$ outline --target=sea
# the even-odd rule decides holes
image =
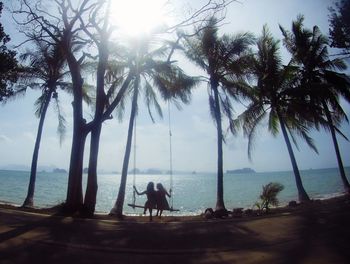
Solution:
[[[265,172],[234,174],[224,174],[224,201],[227,209],[240,208],[253,208],[255,202],[259,200],[259,196],[262,190],[262,186],[272,182],[282,183],[285,187],[278,197],[281,206],[286,205],[290,201],[298,199],[293,171],[281,171],[279,172]],[[165,215],[197,215],[203,213],[205,209],[215,207],[216,199],[216,173],[198,173],[176,174],[172,176],[173,188],[173,197],[169,202],[172,208],[180,210],[175,212],[164,212]],[[304,188],[312,199],[325,199],[341,195],[344,191],[338,169],[334,168],[328,169],[310,169],[301,171]],[[64,202],[66,197],[68,177],[67,173],[38,172],[34,199],[35,207],[50,207]],[[18,205],[22,204],[26,196],[30,173],[25,171],[0,170],[0,202]],[[96,213],[109,213],[115,202],[119,188],[120,174],[98,174],[98,189],[96,209]],[[144,191],[148,182],[161,183],[169,190],[171,179],[169,175],[140,174],[135,176],[135,185],[139,191]],[[133,203],[133,178],[131,174],[127,182],[124,213],[128,215],[142,215],[142,209],[134,209],[126,204]],[[137,196],[135,204],[144,205],[146,196]],[[349,181],[350,167],[345,167],[346,174]],[[84,173],[83,184],[85,190],[87,177]]]

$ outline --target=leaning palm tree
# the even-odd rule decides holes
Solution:
[[[237,34],[233,36],[224,35],[219,38],[218,33],[217,19],[213,18],[208,21],[207,25],[192,38],[187,38],[185,42],[185,53],[188,58],[209,76],[205,79],[208,85],[209,104],[211,114],[217,129],[217,193],[216,210],[225,210],[223,184],[223,145],[224,139],[222,125],[222,120],[223,116],[228,117],[228,120],[232,120],[233,110],[231,99],[237,99],[245,85],[244,84],[247,70],[251,56],[249,46],[254,43],[254,38],[250,33]],[[234,129],[231,121],[230,128]]]
[[[348,121],[346,114],[339,102],[339,97],[341,96],[350,103],[350,78],[344,74],[336,72],[336,70],[344,70],[347,68],[345,62],[341,59],[337,59],[331,60],[328,55],[328,39],[322,34],[317,26],[314,26],[313,30],[306,29],[303,25],[304,20],[303,16],[298,16],[297,20],[292,22],[292,30],[288,31],[280,26],[282,32],[284,37],[284,43],[287,49],[292,54],[293,64],[300,69],[302,80],[302,86],[306,96],[311,97],[311,103],[318,107],[322,107],[325,121],[321,123],[331,134],[336,154],[339,169],[344,188],[348,192],[350,192],[350,186],[346,176],[338,144],[336,136],[336,131],[342,135],[338,128],[344,120]]]
[[[20,89],[29,87],[33,89],[41,89],[41,95],[35,103],[36,108],[36,116],[40,118],[38,128],[32,160],[30,178],[27,196],[22,206],[28,207],[33,206],[33,200],[35,187],[37,167],[38,158],[40,145],[45,118],[48,107],[53,98],[58,116],[58,132],[60,136],[60,142],[62,142],[65,130],[65,119],[61,112],[57,89],[67,90],[70,85],[63,80],[68,73],[64,70],[65,66],[65,62],[60,49],[59,44],[51,45],[36,39],[35,44],[36,50],[30,50],[21,55],[21,60],[24,62],[28,61],[28,66],[24,67],[20,79],[21,84],[19,86]]]
[[[309,130],[314,121],[320,114],[319,108],[314,108],[301,96],[299,96],[299,87],[300,83],[297,73],[297,69],[289,65],[283,67],[279,53],[279,42],[274,39],[265,25],[262,34],[257,43],[258,50],[254,60],[253,72],[256,82],[251,91],[251,102],[246,111],[241,114],[236,121],[238,125],[242,125],[245,135],[248,136],[248,155],[251,159],[251,153],[258,126],[268,118],[268,129],[275,137],[278,133],[280,128],[286,143],[294,173],[300,202],[309,201],[309,197],[304,189],[292,146],[289,136],[290,134],[295,144],[296,144],[295,134],[301,136],[314,151],[318,152],[312,140],[308,135]]]
[[[132,95],[132,100],[126,147],[124,156],[121,180],[118,195],[116,202],[110,213],[118,217],[122,217],[123,208],[125,196],[125,192],[128,169],[134,125],[138,109],[138,98],[142,91],[144,94],[145,102],[153,122],[154,121],[151,109],[154,106],[159,115],[162,116],[162,111],[157,98],[157,92],[165,100],[173,100],[178,104],[178,99],[184,103],[188,103],[190,98],[191,90],[197,83],[196,78],[189,77],[177,66],[169,58],[165,57],[168,51],[172,52],[167,45],[163,45],[157,48],[152,48],[153,34],[136,41],[130,50],[125,49],[122,60],[128,61],[129,71],[133,72],[133,77],[129,87],[128,93]],[[125,103],[121,102],[119,111],[122,113]]]
[[[278,206],[279,202],[277,195],[284,189],[283,185],[277,182],[271,182],[266,185],[262,186],[262,192],[259,197],[260,201],[255,204],[258,208],[261,211],[265,210],[267,214],[268,213],[270,209],[270,205],[274,206]]]

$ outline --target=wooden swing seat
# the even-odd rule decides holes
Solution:
[[[129,206],[133,208],[133,209],[137,208],[141,208],[144,209],[145,207],[145,206],[133,204],[129,203],[130,204],[126,204]],[[167,209],[163,209],[163,211],[168,211],[172,212],[177,211],[181,211],[178,209],[171,208]],[[154,209],[158,209],[156,208],[151,208]]]

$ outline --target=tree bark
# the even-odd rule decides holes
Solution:
[[[107,41],[108,42],[107,36],[102,35],[107,39],[101,41],[103,42],[99,44],[99,61],[97,69],[96,98],[95,115],[92,124],[90,150],[89,162],[88,171],[88,177],[87,186],[85,194],[84,205],[82,211],[83,215],[88,216],[93,216],[95,209],[97,192],[98,188],[97,179],[97,168],[99,147],[101,130],[102,130],[102,117],[106,104],[106,95],[104,91],[105,81],[105,74],[107,66],[108,60],[108,54],[109,54]]]
[[[124,158],[120,185],[118,194],[117,199],[114,206],[110,212],[111,215],[116,215],[120,219],[123,215],[123,208],[125,197],[125,193],[127,177],[129,161],[130,157],[131,148],[133,131],[135,118],[137,109],[138,89],[138,84],[139,80],[135,80],[136,84],[135,85],[132,103],[132,105],[129,123],[127,141]]]
[[[79,63],[71,53],[67,53],[67,59],[68,65],[71,73],[73,86],[73,93],[74,99],[72,104],[73,106],[73,134],[68,181],[67,192],[67,196],[64,210],[68,214],[72,214],[80,210],[83,204],[82,178],[84,150],[87,133],[85,128],[86,122],[83,118],[82,93],[83,79],[81,75],[80,67]]]
[[[25,207],[33,207],[34,203],[34,195],[36,179],[37,167],[38,158],[43,128],[44,123],[47,110],[51,99],[52,93],[51,89],[46,96],[43,108],[40,117],[37,134],[33,153],[31,167],[30,180],[29,182],[27,195],[25,200],[22,206]]]
[[[216,210],[226,210],[224,203],[223,177],[223,142],[222,129],[221,116],[220,103],[218,91],[218,84],[215,80],[211,80],[211,89],[212,89],[214,93],[215,107],[215,118],[217,129],[217,193]]]
[[[100,138],[102,123],[98,122],[94,127],[91,132],[90,151],[88,174],[87,184],[82,212],[83,216],[92,217],[95,211],[96,199],[98,189],[97,176],[97,166],[99,147]]]
[[[83,166],[83,162],[84,150],[87,133],[82,130],[75,129],[79,131],[73,131],[73,138],[71,154],[70,163],[68,183],[67,197],[65,207],[65,213],[72,214],[78,211],[82,208],[83,202],[82,178]]]
[[[347,179],[344,168],[341,156],[339,147],[336,136],[336,132],[334,127],[332,119],[331,114],[326,103],[326,102],[323,101],[323,107],[324,107],[328,123],[329,129],[330,129],[334,147],[335,149],[338,165],[340,174],[344,188],[347,193],[350,193],[350,185]]]
[[[284,122],[284,121],[280,114],[278,112],[278,116],[283,135],[287,146],[288,151],[291,161],[295,178],[297,188],[298,192],[298,197],[300,202],[305,202],[310,201],[310,199],[303,186],[299,170],[297,164],[292,147],[289,138]]]

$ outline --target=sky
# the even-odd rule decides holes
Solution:
[[[171,105],[171,119],[173,158],[173,170],[180,171],[215,172],[217,163],[216,128],[210,116],[206,84],[202,84],[194,90],[192,97],[191,104],[183,106],[181,112]],[[279,24],[289,29],[293,20],[300,14],[305,15],[305,26],[309,28],[317,24],[324,34],[328,33],[328,8],[334,1],[320,0],[296,0],[290,1],[268,0],[241,0],[240,3],[232,3],[228,8],[224,24],[218,34],[230,34],[247,30],[259,36],[264,24],[268,25],[272,33],[276,38],[281,39]],[[28,91],[25,96],[10,101],[4,105],[0,105],[0,168],[9,168],[18,165],[30,167],[38,123],[38,119],[34,115],[34,102],[39,95],[38,91]],[[279,135],[274,137],[268,133],[266,126],[261,126],[259,131],[251,161],[247,157],[247,139],[243,137],[242,133],[236,136],[228,135],[226,144],[224,148],[224,170],[238,169],[246,167],[250,167],[257,171],[270,171],[291,170],[291,163],[283,137]],[[169,169],[169,133],[167,105],[163,103],[164,119],[157,118],[153,124],[142,101],[137,121],[136,144],[136,167],[145,170],[149,168]],[[67,131],[65,140],[61,146],[56,132],[57,124],[57,118],[53,106],[49,109],[45,123],[38,162],[39,166],[50,166],[68,169],[71,146],[72,128],[72,116],[71,97],[61,93],[60,99],[67,123]],[[104,123],[101,139],[98,167],[101,172],[121,171],[126,142],[129,110],[121,124],[117,119],[109,120]],[[315,141],[319,151],[319,156],[315,153],[303,142],[299,140],[299,151],[295,148],[295,154],[300,169],[337,167],[337,162],[330,134],[323,131],[312,131],[311,135]],[[5,11],[0,21],[12,39],[10,44],[14,45],[20,43],[21,37],[14,26],[11,16]],[[350,143],[338,137],[344,164],[350,167]],[[197,74],[199,70],[187,62],[182,62],[185,70],[189,73]],[[345,135],[350,138],[350,127],[347,123],[342,125],[341,129]],[[234,103],[236,114],[240,114],[245,108],[238,103]],[[194,7],[207,2],[196,0],[188,3]],[[281,52],[285,61],[289,60],[288,56],[281,44]],[[350,115],[350,107],[348,103],[343,103],[346,114]],[[86,108],[84,113],[88,120],[92,113]],[[85,155],[84,166],[87,167],[88,151]],[[133,156],[131,156],[130,167],[133,168]],[[89,150],[89,137],[85,148]]]

